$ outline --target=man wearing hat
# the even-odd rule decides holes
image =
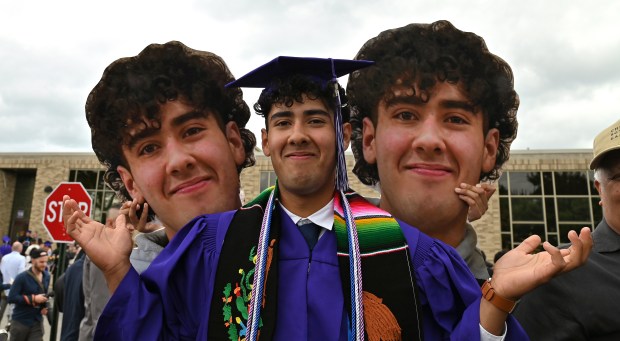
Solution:
[[[601,198],[599,203],[602,207],[603,219],[597,226],[593,233],[594,247],[585,265],[567,274],[554,279],[523,297],[515,312],[516,317],[533,340],[620,340],[620,318],[618,306],[620,299],[620,237],[620,119],[603,130],[593,141],[593,158],[590,164],[590,169],[594,170],[594,184]]]
[[[50,281],[50,274],[46,271],[48,256],[45,251],[38,248],[32,248],[29,254],[32,264],[31,268],[18,274],[14,281],[8,296],[9,303],[15,304],[11,321],[11,340],[42,340],[44,331],[43,326],[43,315],[47,315],[47,294]]]
[[[1,246],[0,247],[0,258],[5,255],[10,253],[12,251],[11,248],[11,243],[10,245],[11,240],[9,236],[8,235],[4,235],[3,238],[3,242]]]

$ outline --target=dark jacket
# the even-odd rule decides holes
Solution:
[[[36,322],[42,321],[42,317],[41,310],[47,307],[47,303],[41,304],[34,304],[32,301],[32,295],[42,294],[46,294],[50,281],[50,276],[47,271],[43,272],[42,283],[39,283],[35,278],[35,276],[31,269],[29,269],[17,275],[11,287],[8,298],[8,302],[15,304],[12,316],[13,319],[27,326],[31,326]]]

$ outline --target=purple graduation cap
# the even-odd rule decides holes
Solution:
[[[321,83],[325,84],[331,81],[337,82],[337,78],[348,74],[352,72],[374,64],[372,61],[306,57],[298,57],[280,56],[267,63],[251,71],[245,75],[232,82],[228,83],[225,87],[237,87],[268,88],[274,79],[286,77],[296,74],[306,75],[317,80]]]

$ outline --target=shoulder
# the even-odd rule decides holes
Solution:
[[[30,277],[29,273],[28,275],[28,270],[24,271],[23,271],[16,275],[15,280],[14,278],[14,283],[19,281],[20,282],[27,281]]]

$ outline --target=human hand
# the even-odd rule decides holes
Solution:
[[[48,308],[44,308],[42,309],[41,310],[41,314],[43,315],[47,315],[48,313]]]
[[[462,182],[459,187],[455,188],[455,192],[459,195],[459,198],[465,202],[469,206],[468,211],[468,221],[472,222],[481,218],[488,209],[488,200],[494,193],[496,189],[491,183],[479,183],[474,186]]]
[[[559,274],[570,271],[582,265],[586,262],[593,245],[590,228],[584,226],[578,236],[574,230],[567,233],[572,245],[566,249],[559,249],[553,246],[548,242],[543,243],[544,251],[535,254],[531,254],[540,244],[541,238],[536,235],[532,235],[522,242],[519,246],[502,256],[495,265],[492,281],[496,293],[508,299],[517,300],[525,294]]]
[[[48,301],[48,298],[43,294],[38,294],[33,297],[33,299],[34,303],[39,304],[40,304],[44,303]]]
[[[65,228],[71,237],[75,239],[81,246],[92,261],[96,265],[105,273],[115,272],[119,267],[129,269],[129,256],[133,246],[133,242],[130,231],[126,228],[125,215],[119,215],[116,221],[115,227],[106,227],[102,224],[93,220],[87,216],[78,207],[76,201],[65,195],[63,198],[63,220],[65,224]]]
[[[137,211],[140,210],[140,204],[136,198],[131,201],[124,202],[119,212],[119,214],[125,215],[127,218],[127,228],[131,231],[136,230],[143,233],[151,232],[149,229],[150,224],[147,224],[148,212],[149,207],[147,202],[143,203],[143,209],[139,218],[137,215]]]

